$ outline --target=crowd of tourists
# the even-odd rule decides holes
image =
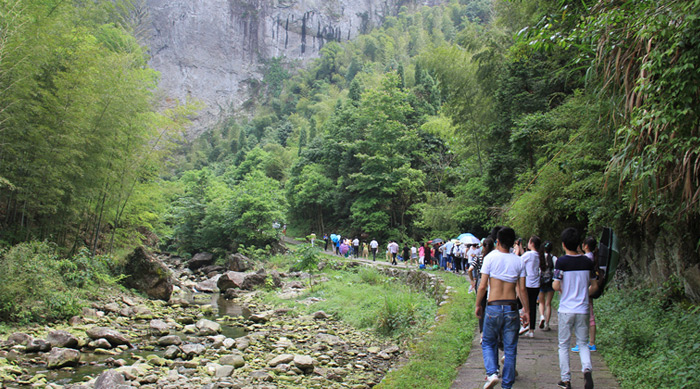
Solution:
[[[475,314],[479,319],[479,328],[482,333],[481,343],[486,377],[484,388],[493,388],[499,383],[505,388],[511,388],[515,380],[518,338],[522,335],[533,338],[536,327],[543,331],[549,331],[554,291],[560,292],[558,315],[558,350],[561,380],[556,384],[563,389],[571,389],[571,375],[569,359],[569,347],[572,336],[576,338],[576,346],[570,350],[579,353],[581,362],[585,389],[594,388],[592,373],[591,352],[597,350],[595,343],[595,320],[592,296],[597,295],[599,288],[598,278],[602,273],[598,264],[596,238],[588,237],[581,243],[579,232],[573,228],[566,228],[561,235],[563,256],[558,258],[552,255],[553,245],[533,235],[526,241],[517,238],[512,228],[496,227],[482,247],[481,261],[477,261],[480,275],[476,280],[477,290]],[[499,348],[503,350],[503,358],[498,358]],[[503,368],[499,375],[499,361]]]
[[[511,388],[515,380],[518,338],[522,335],[533,339],[536,330],[551,331],[552,302],[555,291],[560,292],[558,315],[558,348],[561,380],[557,387],[571,389],[571,375],[569,361],[569,345],[573,335],[577,343],[570,351],[579,352],[586,389],[593,389],[592,366],[590,353],[597,350],[595,343],[596,327],[592,296],[597,293],[600,271],[597,254],[597,243],[594,237],[587,237],[582,243],[577,229],[568,228],[561,233],[562,250],[565,254],[558,258],[552,254],[554,247],[550,241],[543,242],[538,236],[531,236],[527,241],[517,238],[513,229],[506,227],[495,227],[487,238],[479,240],[472,236],[465,240],[455,239],[445,241],[438,239],[422,243],[389,241],[381,249],[378,240],[362,241],[357,237],[349,238],[334,234],[323,236],[324,249],[334,251],[336,255],[375,261],[383,251],[385,261],[397,266],[401,261],[407,266],[454,272],[467,275],[470,283],[469,293],[476,291],[475,315],[479,318],[482,352],[487,377],[483,388],[493,388],[499,383],[505,388]],[[499,349],[503,350],[503,357],[498,358]]]

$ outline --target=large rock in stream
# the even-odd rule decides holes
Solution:
[[[222,293],[229,289],[252,290],[259,286],[265,285],[268,275],[264,270],[261,270],[256,273],[246,273],[231,271],[225,273],[217,280],[217,286]],[[281,285],[281,281],[277,272],[272,278],[275,285]]]
[[[151,254],[143,247],[139,247],[128,257],[124,272],[128,277],[121,281],[123,285],[146,293],[150,298],[168,301],[173,291],[173,286],[170,277],[170,272],[164,263]]]
[[[114,347],[121,345],[126,345],[131,347],[130,341],[127,337],[115,330],[104,327],[92,327],[85,332],[90,338],[94,340],[101,339],[105,339]]]
[[[47,367],[50,369],[56,369],[68,366],[77,366],[80,360],[81,355],[79,351],[74,349],[62,348],[53,348],[47,356]]]
[[[50,331],[47,337],[47,341],[51,344],[52,347],[59,348],[79,348],[79,340],[77,337],[66,331],[60,330]]]
[[[195,271],[206,266],[213,264],[214,260],[214,256],[210,253],[205,252],[203,253],[197,253],[188,261],[186,266],[191,270]]]

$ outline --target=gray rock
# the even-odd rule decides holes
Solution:
[[[216,335],[221,332],[221,328],[220,324],[210,320],[204,319],[200,319],[196,324],[197,329],[200,336]]]
[[[391,359],[391,356],[387,353],[383,351],[382,351],[377,354],[378,356],[379,357],[385,360],[387,360]]]
[[[293,359],[294,365],[307,374],[313,372],[314,366],[314,360],[310,356],[300,355],[296,355]]]
[[[136,27],[142,29],[152,53],[151,66],[162,74],[160,84],[166,95],[180,101],[195,99],[204,104],[187,136],[191,140],[220,121],[227,112],[240,110],[244,103],[253,97],[253,92],[246,82],[259,82],[263,78],[260,70],[267,59],[278,56],[305,63],[319,56],[320,49],[330,40],[343,41],[352,39],[376,26],[380,26],[384,19],[395,14],[402,4],[436,5],[437,0],[407,3],[398,0],[378,1],[321,0],[260,2],[203,2],[161,0],[147,2],[143,13],[149,16]],[[181,15],[188,15],[173,25],[172,21]]]
[[[112,389],[119,385],[125,385],[126,383],[124,376],[122,373],[115,370],[106,370],[99,375],[95,382],[95,389]]]
[[[249,373],[250,377],[256,380],[268,381],[269,382],[273,380],[273,378],[267,371],[263,370],[257,370]]]
[[[252,290],[260,286],[265,286],[267,279],[267,275],[264,270],[257,273],[250,273],[246,274],[242,284],[241,289],[248,290]]]
[[[205,275],[210,278],[217,274],[221,274],[228,270],[223,266],[222,266],[214,264],[215,265],[211,265],[205,266],[199,269],[200,274],[205,274]]]
[[[152,374],[147,376],[138,380],[138,382],[141,384],[155,384],[157,381],[158,383],[158,376],[154,374]]]
[[[230,349],[236,345],[236,343],[234,339],[230,338],[227,338],[222,342],[222,346],[227,349]]]
[[[171,332],[170,331],[168,324],[163,321],[158,319],[155,319],[150,321],[149,326],[150,333],[156,336],[162,336],[167,335]]]
[[[398,353],[400,350],[398,346],[391,346],[384,350],[383,350],[385,353],[390,354]]]
[[[48,352],[52,347],[50,343],[44,340],[40,339],[33,339],[26,345],[25,352],[28,353],[44,352]]]
[[[79,351],[74,349],[66,348],[53,348],[50,353],[48,353],[46,357],[47,361],[47,367],[50,369],[56,369],[68,366],[77,366],[80,360],[81,355]]]
[[[113,346],[126,345],[132,347],[128,338],[117,331],[106,327],[92,327],[85,332],[90,338],[95,340],[102,338],[106,339]]]
[[[163,347],[168,346],[174,345],[178,345],[182,344],[182,339],[177,335],[167,335],[169,336],[164,336],[158,339],[157,342],[158,345]]]
[[[77,337],[73,335],[66,331],[60,330],[48,332],[47,340],[51,345],[52,347],[63,348],[79,348],[79,341]]]
[[[118,313],[120,310],[120,308],[118,304],[113,302],[111,303],[109,303],[104,306],[104,311],[112,313]]]
[[[201,268],[212,264],[214,259],[213,254],[204,252],[205,253],[197,253],[188,261],[186,266],[193,271],[197,270]]]
[[[235,339],[236,349],[243,351],[247,349],[250,345],[250,341],[248,337],[241,337]]]
[[[206,352],[206,348],[202,344],[196,343],[191,343],[189,344],[185,344],[180,347],[186,359],[190,359],[196,356],[202,355]]]
[[[182,298],[171,298],[168,303],[168,305],[172,306],[174,305],[178,305],[184,308],[185,308],[189,307],[190,303],[186,300]]]
[[[248,258],[240,253],[236,253],[229,256],[227,266],[229,271],[240,272],[246,272],[253,269],[254,266],[252,261]]]
[[[269,311],[264,311],[266,312],[260,312],[255,314],[251,314],[249,318],[249,319],[255,323],[265,323],[269,321],[271,317],[273,312]]]
[[[153,318],[153,314],[150,309],[147,308],[142,306],[131,307],[132,312],[131,315],[138,319],[140,319],[149,320]]]
[[[301,281],[291,281],[285,284],[286,289],[287,288],[296,289],[304,289],[305,286],[304,285]]]
[[[32,338],[31,336],[25,333],[23,333],[17,332],[12,334],[8,337],[7,342],[10,345],[25,345],[25,346],[31,342]]]
[[[207,293],[215,293],[219,291],[217,284],[222,275],[218,274],[206,280],[196,284],[195,288],[200,292]]]
[[[92,348],[93,349],[110,349],[114,347],[112,345],[107,339],[101,338],[93,341],[89,343],[88,347]]]
[[[332,346],[335,345],[341,344],[344,342],[337,336],[324,333],[320,333],[316,335],[316,337],[317,341],[321,343],[327,344]]]
[[[220,378],[223,377],[230,377],[234,370],[234,366],[228,365],[222,365],[224,366],[219,366],[217,367],[215,372],[215,376]]]
[[[218,289],[223,292],[229,289],[235,288],[236,289],[242,289],[243,283],[246,277],[246,273],[230,271],[225,273],[218,279],[217,284]]]
[[[313,318],[318,320],[321,319],[327,319],[329,316],[323,311],[316,311],[318,312],[314,312],[312,315]]]
[[[245,361],[242,355],[234,354],[230,355],[225,355],[220,358],[219,363],[223,365],[230,365],[234,367],[235,368],[239,368],[245,366]]]
[[[282,363],[288,363],[292,362],[295,358],[295,356],[291,354],[283,354],[274,358],[268,362],[269,367],[274,367]]]
[[[168,301],[173,291],[173,286],[170,277],[170,272],[165,264],[151,254],[143,247],[138,247],[133,253],[128,256],[124,270],[124,274],[129,276],[121,281],[124,286],[138,290],[147,294],[150,298]]]
[[[164,353],[164,358],[169,359],[176,359],[181,353],[181,352],[180,348],[174,345],[172,345],[167,347]]]

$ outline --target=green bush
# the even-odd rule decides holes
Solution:
[[[385,278],[383,275],[378,272],[376,268],[363,267],[363,268],[359,270],[358,274],[362,282],[371,285],[377,285],[383,282]]]
[[[417,322],[418,310],[418,295],[411,293],[405,294],[388,294],[384,296],[384,302],[377,312],[377,322],[376,326],[377,330],[380,334],[389,336],[406,329]]]
[[[0,254],[0,266],[3,270],[0,274],[0,320],[24,324],[32,322],[41,323],[64,319],[77,315],[86,304],[83,298],[88,290],[104,286],[105,282],[109,283],[113,280],[108,273],[108,257],[91,257],[86,249],[71,258],[61,258],[55,246],[44,242],[29,242],[17,245]]]
[[[670,281],[664,288],[656,289],[647,288],[627,289],[621,291],[609,289],[603,298],[596,300],[597,344],[610,369],[620,381],[622,387],[647,388],[683,388],[700,387],[700,334],[697,330],[697,324],[700,320],[700,307],[686,304],[682,301],[673,300],[675,283]]]

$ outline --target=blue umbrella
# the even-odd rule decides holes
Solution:
[[[476,238],[473,234],[469,233],[464,233],[460,235],[455,239],[461,240],[460,241],[466,237],[471,237]]]

